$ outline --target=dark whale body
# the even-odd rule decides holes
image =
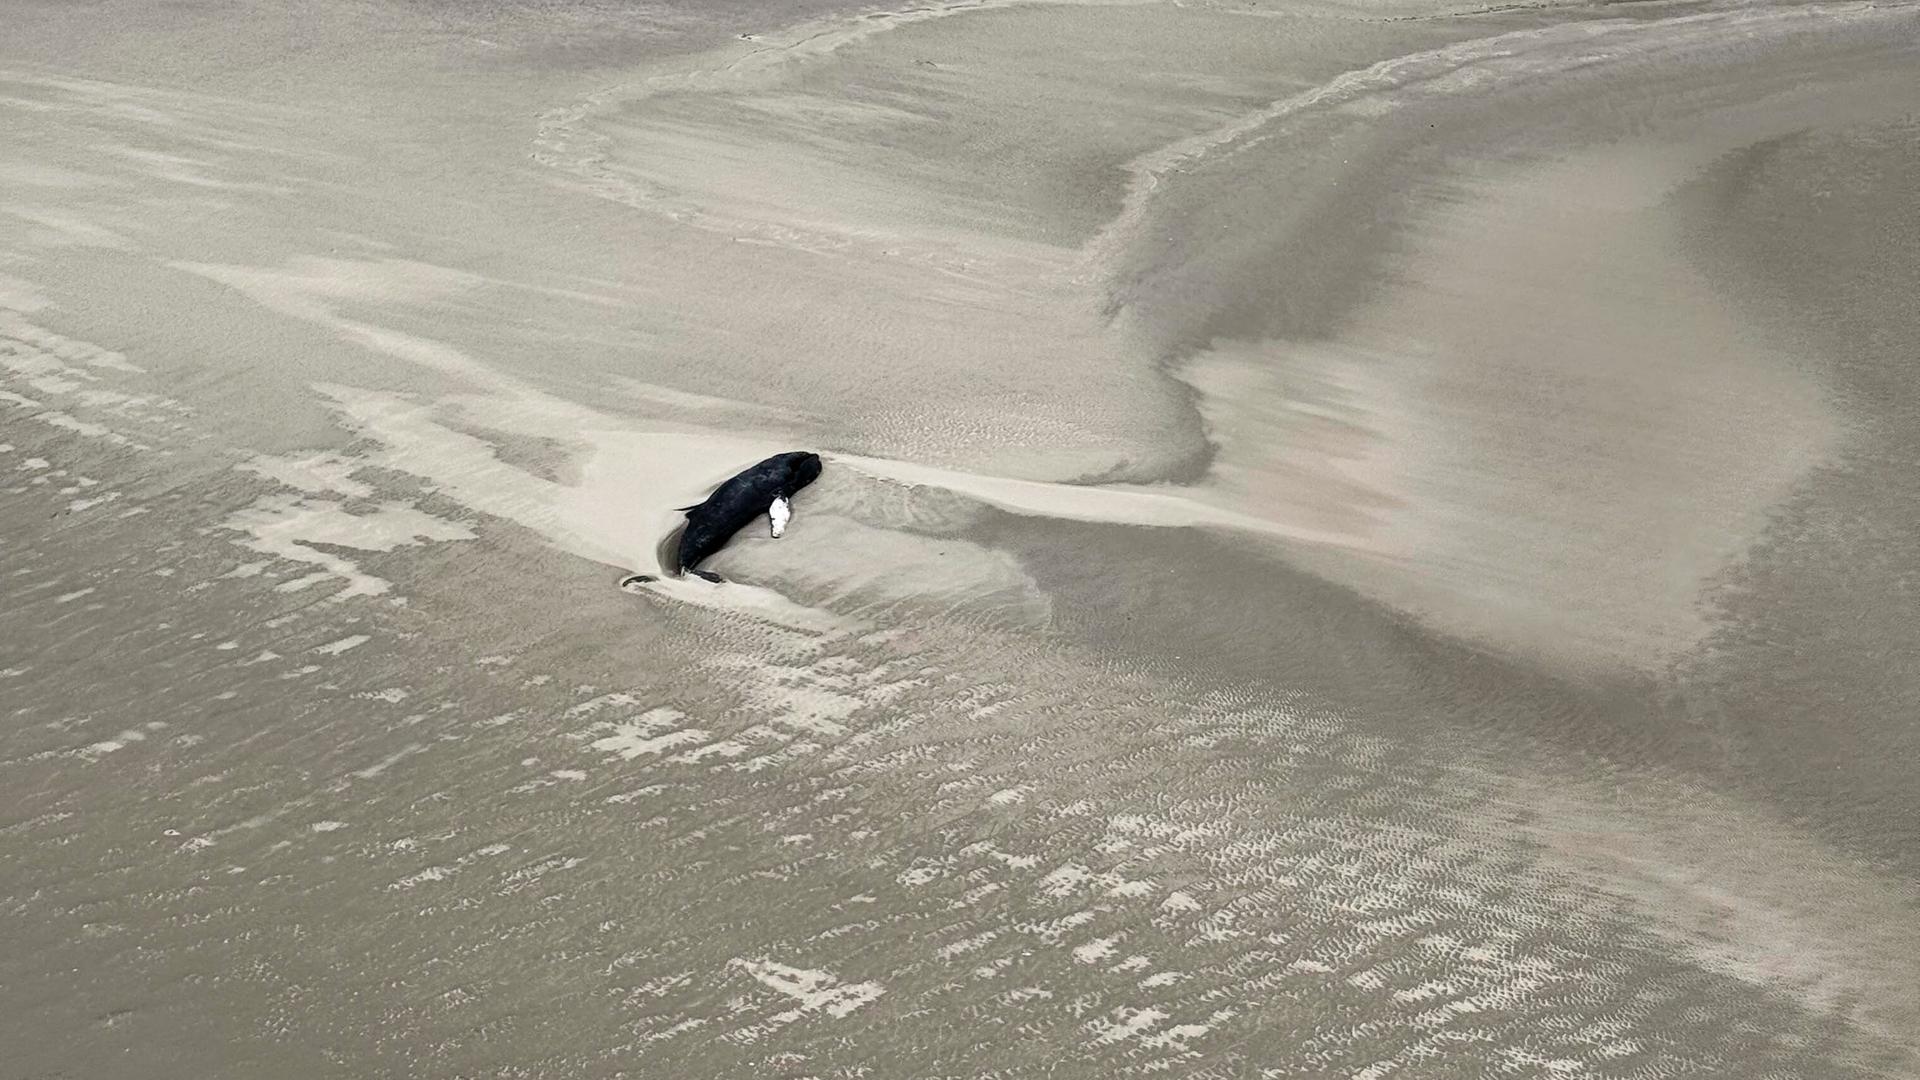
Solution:
[[[741,528],[766,516],[775,500],[787,499],[820,476],[822,465],[819,455],[809,452],[788,452],[765,459],[725,481],[706,500],[694,506],[681,508],[687,519],[676,548],[677,569],[718,583],[720,576],[696,569],[699,563],[721,549]],[[625,579],[622,584],[647,579],[644,574]]]

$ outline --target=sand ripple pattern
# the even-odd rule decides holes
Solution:
[[[1259,686],[1195,687],[1172,675],[986,626],[802,636],[704,611],[667,611],[660,627],[634,623],[632,602],[589,573],[571,596],[523,596],[524,630],[501,627],[484,655],[433,630],[464,598],[434,567],[459,545],[424,546],[380,560],[409,606],[276,589],[309,568],[281,558],[257,565],[213,525],[286,477],[340,476],[324,462],[246,481],[191,513],[160,518],[50,519],[105,448],[75,431],[43,426],[5,448],[6,640],[34,645],[7,657],[0,777],[16,796],[0,838],[13,866],[0,898],[17,932],[70,942],[56,955],[8,949],[0,986],[34,986],[53,1009],[95,1009],[103,1047],[131,1038],[168,1045],[167,1007],[118,998],[52,970],[188,971],[195,1009],[222,1009],[250,1034],[378,1071],[601,1073],[644,1061],[661,1075],[1021,1075],[1150,1076],[1199,1070],[1258,1076],[1557,1075],[1601,1077],[1888,1074],[1904,1058],[1787,997],[1692,963],[1585,882],[1552,869],[1492,763]],[[138,682],[69,679],[76,659],[105,652],[154,673]],[[503,559],[552,559],[505,527],[477,525]],[[635,678],[632,651],[668,647],[679,662]],[[564,613],[573,630],[564,644],[528,631]]]
[[[1716,936],[1757,927],[1792,943],[1806,922],[1705,915],[1675,931],[1552,848],[1531,786],[1554,786],[1556,822],[1617,798],[1611,783],[1486,751],[1467,725],[1359,716],[1270,678],[1219,675],[1060,635],[1034,569],[975,535],[994,520],[980,501],[880,473],[819,486],[820,533],[851,553],[896,543],[874,567],[743,547],[740,566],[776,571],[820,622],[796,629],[747,610],[619,593],[598,541],[639,531],[570,512],[567,450],[585,418],[444,343],[366,321],[325,297],[345,259],[264,272],[173,254],[182,266],[353,345],[476,390],[465,399],[327,385],[347,447],[258,455],[226,444],[221,423],[168,396],[136,344],[83,341],[28,281],[0,280],[0,894],[0,1031],[20,1075],[114,1076],[161,1060],[178,1075],[643,1076],[1874,1077],[1916,1074],[1912,1033],[1874,1028],[1864,998],[1896,994],[1808,948],[1819,992],[1733,962]],[[1454,90],[1528,68],[1530,42],[1553,41],[1556,61],[1642,32],[1611,20],[1415,58],[1279,104],[1135,166],[1136,192],[1089,258],[1105,267],[1169,175],[1314,110],[1366,112],[1394,93]],[[207,160],[130,159],[217,202],[249,177],[210,165],[224,103],[9,76],[26,108],[181,126]],[[25,244],[127,255],[129,221],[8,205]],[[538,151],[593,181],[590,106],[551,117]],[[1668,19],[1707,36],[1841,9],[1753,10]],[[366,276],[373,290],[462,286],[399,259]],[[961,568],[918,579],[900,569],[950,556]],[[603,460],[644,433],[601,430]]]

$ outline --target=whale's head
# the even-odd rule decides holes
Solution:
[[[780,456],[788,469],[789,481],[787,487],[789,493],[796,491],[812,483],[822,472],[822,460],[818,454],[810,452],[793,452]]]

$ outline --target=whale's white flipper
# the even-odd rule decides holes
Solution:
[[[781,538],[792,515],[789,501],[785,498],[775,498],[769,506],[769,515],[772,538]]]

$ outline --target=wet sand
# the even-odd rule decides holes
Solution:
[[[412,4],[226,9],[19,5],[0,45],[0,1018],[7,1076],[1920,1076],[1920,727],[1920,539],[1920,323],[1909,301],[1920,281],[1920,15],[1907,5],[1380,6],[997,2],[905,8]],[[624,593],[684,504],[759,455],[800,446],[829,459],[781,541],[746,534],[711,563],[730,583],[672,580]]]

